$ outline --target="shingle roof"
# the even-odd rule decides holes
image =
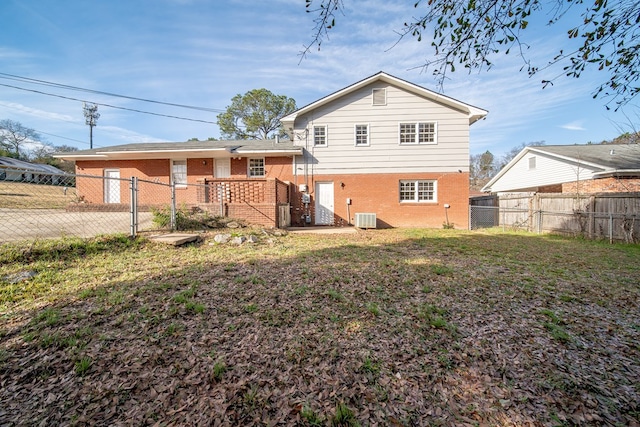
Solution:
[[[24,161],[12,158],[0,156],[0,167],[11,169],[17,169],[30,171],[43,173],[56,174],[64,174],[65,172],[53,166],[45,164],[37,164]]]
[[[640,144],[595,144],[593,145],[564,145],[544,146],[530,147],[531,149],[573,159],[580,162],[601,166],[606,169],[623,170],[631,170],[640,169]]]
[[[280,140],[270,139],[268,140],[242,140],[208,141],[166,142],[139,143],[111,146],[71,152],[55,153],[54,157],[58,158],[75,159],[103,157],[107,158],[117,153],[121,158],[125,158],[128,153],[142,153],[151,154],[156,153],[163,156],[173,153],[198,152],[203,154],[223,151],[230,154],[257,153],[267,154],[271,152],[275,153],[282,152],[298,154],[302,152],[302,148],[294,145],[290,140]]]

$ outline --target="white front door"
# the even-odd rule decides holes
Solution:
[[[334,222],[334,187],[333,182],[316,182],[315,189],[315,225],[332,225]]]
[[[119,169],[105,169],[104,174],[105,179],[104,182],[104,203],[120,203],[120,173]]]
[[[229,178],[231,174],[230,173],[230,159],[216,159],[215,162],[216,167],[215,172],[215,177],[218,178]]]

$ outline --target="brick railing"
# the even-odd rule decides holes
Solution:
[[[223,179],[204,178],[198,181],[197,203],[205,206],[214,213],[232,217],[242,218],[255,223],[272,226],[278,226],[278,206],[289,204],[289,184],[274,178],[262,179],[235,179],[231,178]]]

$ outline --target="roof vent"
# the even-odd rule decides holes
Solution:
[[[386,89],[382,88],[378,89],[373,89],[372,92],[373,100],[372,104],[380,106],[381,105],[386,105]]]

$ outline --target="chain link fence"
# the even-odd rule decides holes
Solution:
[[[146,180],[135,178],[122,178],[116,173],[105,170],[105,176],[59,174],[35,174],[19,170],[0,169],[0,243],[14,241],[64,237],[68,236],[91,237],[102,234],[123,233],[132,236],[142,233],[156,233],[181,229],[198,229],[217,228],[226,225],[235,212],[229,212],[228,204],[221,200],[206,200],[210,194],[218,194],[221,187],[217,184],[205,184],[173,185],[157,180]],[[249,210],[257,210],[255,205],[243,199],[239,204],[248,206]]]
[[[131,202],[132,186],[133,179],[80,175],[35,173],[23,170],[1,169],[0,174],[0,243],[5,242],[51,238],[58,238],[67,236],[90,237],[102,234],[122,233],[135,235],[139,229],[152,229],[152,214],[149,209],[137,213]],[[104,204],[87,203],[86,196],[92,191],[104,195]],[[77,177],[83,177],[83,187],[80,192],[76,185]],[[170,205],[170,198],[163,202]]]
[[[640,214],[634,213],[576,211],[570,212],[558,212],[520,208],[510,208],[494,206],[478,206],[471,205],[469,217],[470,229],[475,229],[499,227],[504,231],[525,231],[537,233],[554,233],[588,238],[631,243],[636,243],[640,241]]]

